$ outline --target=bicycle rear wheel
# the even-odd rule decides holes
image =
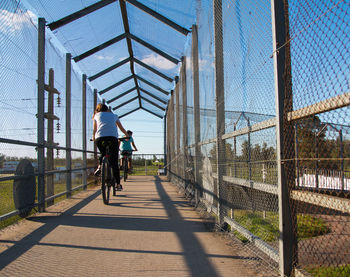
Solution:
[[[101,183],[101,190],[104,204],[108,205],[109,201],[110,193],[110,189],[109,180],[108,180],[110,177],[110,169],[107,161],[105,157],[102,162],[102,166]]]
[[[124,181],[128,180],[127,179],[128,171],[128,161],[127,157],[124,157],[123,160],[124,166],[123,164],[124,177]]]

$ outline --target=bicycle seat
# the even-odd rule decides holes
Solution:
[[[122,150],[121,155],[126,156],[131,156],[132,154],[132,150]]]
[[[112,141],[106,140],[107,141],[103,140],[102,141],[101,145],[104,146],[110,146],[114,143]]]

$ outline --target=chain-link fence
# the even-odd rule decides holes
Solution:
[[[38,206],[42,210],[48,205],[53,204],[56,199],[71,195],[75,191],[86,187],[89,183],[95,181],[89,175],[95,165],[93,144],[88,142],[88,138],[92,137],[92,124],[89,123],[97,100],[93,90],[81,73],[71,61],[71,56],[65,53],[55,37],[45,26],[45,20],[37,18],[33,12],[27,9],[21,1],[10,0],[0,2],[0,41],[1,47],[0,56],[0,113],[1,117],[0,154],[0,226],[4,226],[16,219],[14,216],[27,214],[22,210],[30,206]],[[30,202],[24,203],[22,198],[25,194],[33,196]]]
[[[185,55],[177,84],[171,97],[167,111],[167,169],[170,180],[189,193],[197,203],[205,203],[207,210],[215,213],[221,226],[231,230],[243,241],[249,241],[248,245],[264,252],[283,275],[296,274],[318,276],[350,276],[349,202],[350,176],[350,95],[349,88],[350,48],[349,1],[248,1],[216,0],[211,1],[197,1],[197,19],[192,28],[191,41]]]

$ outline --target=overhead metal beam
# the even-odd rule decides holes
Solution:
[[[161,116],[147,109],[147,108],[142,107],[140,108],[160,118],[163,119],[163,116]]]
[[[164,94],[166,95],[170,95],[168,94],[170,93],[165,90],[156,85],[155,85],[152,83],[148,81],[137,75],[136,76],[135,74],[136,78],[152,87],[158,90]]]
[[[133,61],[135,62],[143,67],[144,67],[154,73],[170,82],[173,82],[174,79],[171,78],[157,70],[150,66],[137,59],[134,56]]]
[[[129,103],[134,101],[135,100],[139,99],[139,96],[135,96],[137,97],[132,98],[129,100],[125,102],[124,102],[116,107],[113,108],[113,110],[116,110],[121,107]]]
[[[119,2],[121,11],[124,28],[126,34],[129,34],[130,32],[129,24],[128,19],[126,5],[124,0],[120,0]],[[131,74],[135,76],[134,63],[132,59],[134,57],[132,45],[131,40],[129,36],[126,37],[127,42],[128,50],[130,58],[131,58],[130,65]],[[135,86],[137,89],[138,96],[140,97],[139,85],[138,84],[136,77],[134,77],[134,80]],[[141,100],[139,97],[139,105],[141,108]]]
[[[165,111],[165,108],[160,106],[160,105],[157,104],[150,100],[146,98],[141,96],[141,99],[146,101],[147,102],[160,109],[164,111]]]
[[[134,78],[135,77],[131,75],[131,76],[128,77],[108,87],[100,91],[99,92],[100,96],[101,95],[105,93],[114,88],[115,88],[120,85]]]
[[[120,116],[117,117],[121,118],[130,114],[140,109],[140,107],[137,108],[126,113]]]
[[[153,51],[167,59],[172,62],[176,64],[178,64],[180,61],[177,59],[171,56],[160,50],[152,45],[141,39],[137,37],[136,36],[129,33],[126,34],[126,36],[139,43]]]
[[[108,105],[109,104],[124,96],[138,88],[134,87],[117,96],[107,101]]]
[[[118,36],[99,45],[91,49],[80,55],[73,58],[74,61],[77,62],[95,53],[116,43],[125,38],[126,38],[126,34],[125,33],[123,34]]]
[[[170,20],[164,16],[151,9],[139,2],[135,0],[125,0],[129,3],[140,9],[145,12],[152,16],[171,27],[177,31],[185,35],[187,35],[190,31],[183,27]]]
[[[52,30],[54,30],[63,26],[84,16],[112,3],[118,1],[116,0],[102,0],[89,6],[74,13],[52,23],[48,24],[48,27]]]
[[[117,68],[131,61],[131,59],[130,57],[121,61],[98,73],[88,78],[90,82],[100,77]]]
[[[164,103],[162,104],[167,104],[167,101],[164,100],[156,96],[144,89],[140,87],[140,91],[141,91],[146,94],[159,101],[160,102]]]

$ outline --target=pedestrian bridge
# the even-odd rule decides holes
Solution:
[[[258,256],[240,243],[211,232],[214,222],[210,218],[203,219],[190,203],[179,191],[178,187],[167,181],[165,177],[153,176],[132,176],[124,185],[124,190],[110,200],[110,205],[104,205],[99,188],[94,186],[50,207],[43,213],[36,214],[0,232],[0,276],[151,276],[277,276]]]
[[[350,276],[350,120],[349,68],[350,64],[349,0],[258,0],[82,0],[78,1],[22,0],[0,1],[0,181],[1,275],[10,276],[148,275],[171,276],[273,276],[272,268],[282,276]],[[103,205],[93,176],[88,174],[97,167],[97,150],[89,140],[93,132],[91,121],[97,103],[104,103],[121,118],[124,128],[133,130],[136,143],[141,155],[133,160],[138,176],[132,175],[125,188],[108,206]],[[202,213],[208,215],[231,239],[213,234],[200,223]],[[11,227],[33,207],[41,212]],[[156,176],[159,168],[166,177]]]

